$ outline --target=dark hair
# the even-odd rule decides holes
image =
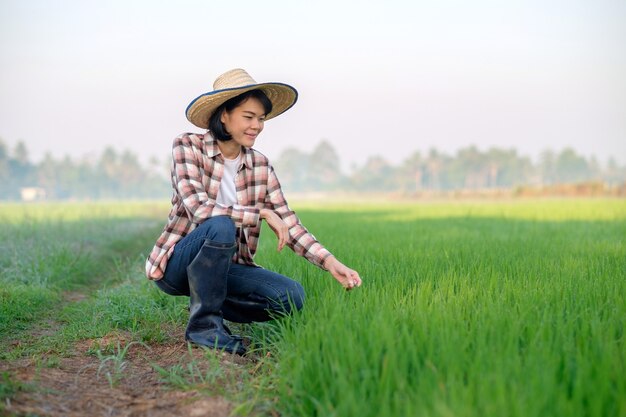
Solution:
[[[221,116],[224,111],[230,112],[238,106],[250,98],[255,98],[260,101],[264,109],[266,115],[272,111],[273,105],[266,95],[262,90],[255,89],[243,93],[226,101],[213,112],[209,119],[208,127],[215,139],[223,141],[227,141],[232,139],[231,135],[226,131],[225,127],[221,121]]]

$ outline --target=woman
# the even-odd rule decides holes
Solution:
[[[278,238],[278,251],[286,245],[312,263],[327,271],[348,290],[362,285],[359,274],[341,263],[308,232],[288,206],[275,173],[266,157],[252,148],[266,121],[288,110],[297,101],[297,91],[291,86],[280,83],[256,83],[243,69],[234,69],[218,77],[214,84],[214,91],[199,96],[187,107],[186,116],[191,123],[208,131],[204,134],[184,133],[174,140],[171,179],[174,190],[167,224],[147,260],[145,273],[167,294],[190,296],[190,316],[185,334],[185,339],[194,344],[241,354],[246,353],[240,337],[232,334],[222,320],[244,323],[266,321],[302,308],[305,290],[296,281],[258,266],[253,261],[261,229],[261,220],[266,221]]]

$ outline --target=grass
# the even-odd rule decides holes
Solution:
[[[287,251],[277,254],[271,230],[264,230],[257,262],[301,281],[308,292],[305,310],[288,319],[241,328],[254,342],[259,361],[242,371],[244,385],[229,394],[237,404],[234,415],[260,415],[277,411],[283,415],[332,416],[428,415],[435,416],[626,416],[626,350],[623,330],[626,319],[626,201],[605,199],[474,202],[387,202],[321,205],[306,203],[295,206],[304,223],[340,260],[359,271],[365,283],[357,291],[345,292],[330,276]],[[168,340],[168,329],[186,325],[186,299],[166,296],[143,278],[143,260],[164,222],[167,205],[150,203],[0,205],[0,300],[0,360],[53,352],[63,355],[75,341],[103,336],[119,329],[130,333],[133,343],[158,344]],[[230,374],[212,364],[208,370],[191,361],[188,365],[158,370],[172,386],[188,389],[206,387]],[[42,315],[62,323],[54,334],[21,347],[10,346],[10,341],[42,324]],[[113,346],[99,351],[103,368],[118,363],[110,375],[112,385],[123,371],[125,348]],[[88,293],[88,298],[71,304],[63,301],[74,292]],[[20,385],[3,375],[5,397]]]
[[[117,386],[127,365],[126,357],[129,349],[132,345],[137,344],[137,342],[131,342],[122,347],[120,342],[118,340],[115,352],[116,353],[110,354],[103,353],[99,348],[96,353],[100,363],[98,368],[97,375],[104,374],[111,388]],[[141,344],[145,347],[149,349],[145,344]]]
[[[561,201],[440,204],[335,208],[304,214],[306,224],[314,223],[316,236],[348,264],[358,269],[364,279],[363,287],[352,293],[337,292],[325,276],[294,263],[287,265],[269,249],[260,252],[271,255],[260,261],[293,276],[302,276],[310,297],[303,315],[295,317],[282,334],[276,368],[281,409],[286,415],[365,416],[391,415],[479,416],[484,415],[538,416],[555,415],[626,415],[626,351],[623,333],[626,309],[623,296],[626,292],[626,202],[595,199]]]
[[[111,203],[100,206],[96,204],[48,204],[39,206],[8,204],[0,206],[0,266],[2,273],[0,280],[0,341],[13,333],[29,329],[32,323],[41,321],[42,317],[53,318],[51,312],[60,313],[56,307],[62,304],[63,297],[73,292],[104,288],[128,279],[129,265],[138,273],[143,255],[150,247],[149,240],[154,238],[159,222],[146,216],[138,204],[118,204],[118,210]],[[144,204],[144,209],[152,209],[154,205]]]
[[[173,386],[184,390],[193,389],[204,389],[211,392],[217,387],[223,387],[228,384],[216,384],[226,377],[226,373],[220,365],[220,361],[219,356],[214,354],[211,350],[206,350],[206,354],[204,358],[208,364],[199,364],[197,360],[190,360],[185,364],[177,364],[167,369],[154,364],[154,367],[164,379]],[[192,346],[188,343],[189,357],[193,357],[191,352]]]

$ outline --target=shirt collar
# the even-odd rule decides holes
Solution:
[[[215,140],[209,131],[203,137],[204,146],[207,157],[213,158],[218,155],[222,155],[221,149],[220,151],[216,138]],[[242,157],[241,161],[242,165],[250,169],[253,165],[253,152],[250,148],[242,147]]]
[[[252,164],[253,158],[253,153],[252,149],[244,147],[243,146],[242,165],[249,169],[253,168],[253,162]]]

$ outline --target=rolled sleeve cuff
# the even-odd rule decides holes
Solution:
[[[324,263],[329,257],[333,256],[331,252],[324,248],[323,248],[318,252],[316,253],[312,260],[312,262],[323,270],[328,271],[328,269],[324,267]]]
[[[243,213],[242,221],[242,225],[245,226],[251,226],[249,227],[255,226],[259,223],[260,217],[260,209],[256,208],[247,208]]]

